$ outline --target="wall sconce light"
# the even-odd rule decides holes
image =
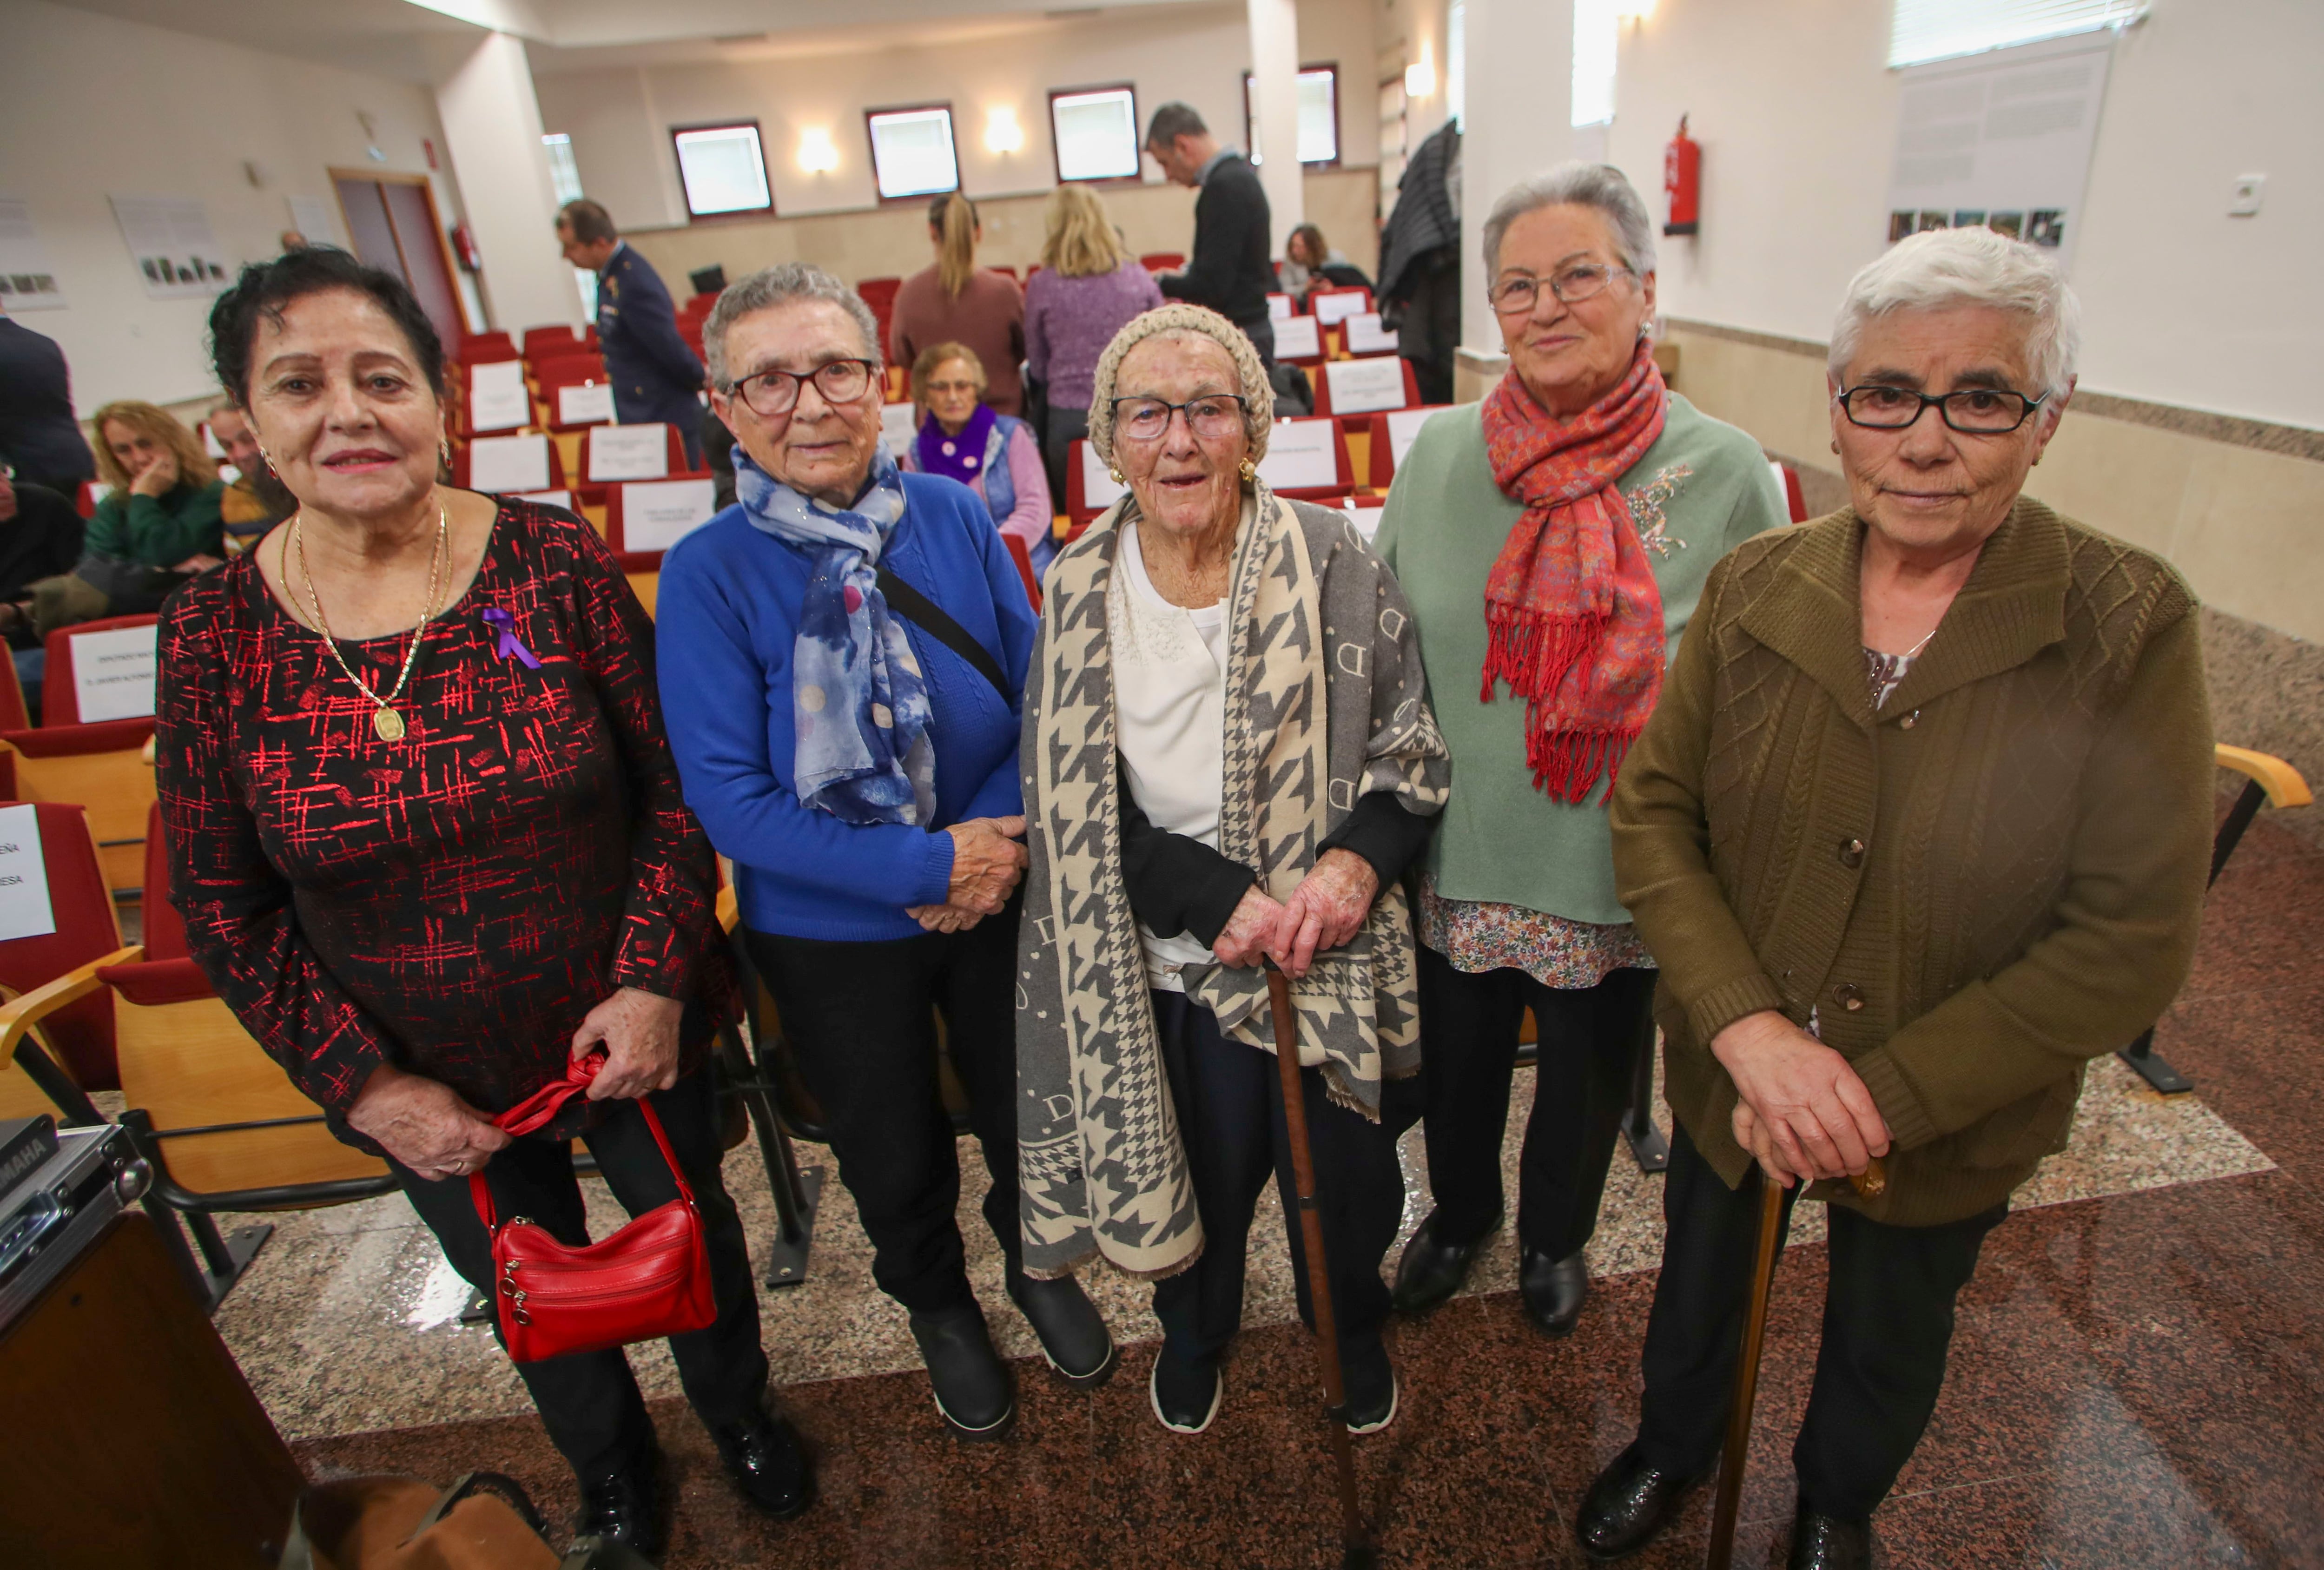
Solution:
[[[812,173],[826,173],[836,169],[839,161],[837,150],[827,129],[818,127],[807,129],[801,135],[797,156],[799,166],[803,171]]]
[[[1655,0],[1616,0],[1615,14],[1617,21],[1642,23],[1650,16],[1655,7]]]
[[[1435,91],[1435,77],[1434,69],[1428,59],[1425,58],[1406,67],[1404,75],[1405,89],[1407,98],[1425,98]]]
[[[984,136],[984,143],[989,152],[998,154],[1014,153],[1021,150],[1024,143],[1023,132],[1012,107],[1000,106],[990,109]]]

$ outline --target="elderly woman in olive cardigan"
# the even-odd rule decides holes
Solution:
[[[2214,774],[2194,599],[2169,565],[2020,494],[2071,392],[2079,309],[2053,263],[2034,249],[1981,229],[1915,236],[1864,269],[1850,284],[1830,348],[1831,416],[1852,507],[1743,544],[1714,569],[1655,714],[1624,766],[1611,806],[1619,892],[1659,962],[1668,1095],[1677,1124],[1665,1196],[1668,1236],[1646,1344],[1639,1434],[1595,1482],[1576,1526],[1586,1549],[1610,1559],[1645,1544],[1718,1451],[1745,1307],[1757,1205],[1748,1172],[1831,1204],[1830,1281],[1814,1390],[1794,1452],[1800,1494],[1790,1565],[1828,1570],[1870,1564],[1870,1518],[1921,1436],[1941,1385],[1956,1297],[2015,1189],[2066,1141],[2089,1061],[2134,1038],[2168,1005],[2190,965],[2208,861]],[[1886,1193],[1862,1200],[1842,1180],[1884,1157]]]

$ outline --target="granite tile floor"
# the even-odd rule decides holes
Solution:
[[[1889,1565],[2294,1565],[2324,1564],[2324,1124],[2316,1112],[2324,1051],[2324,854],[2263,820],[2211,898],[2197,972],[2158,1033],[2157,1048],[2198,1081],[2194,1097],[2156,1098],[2110,1058],[2097,1064],[2072,1145],[2023,1191],[1964,1296],[1944,1399],[1877,1525]],[[981,1233],[974,1181],[964,1183],[963,1226],[999,1341],[1019,1362],[1024,1413],[1006,1443],[964,1447],[940,1432],[899,1312],[877,1294],[845,1191],[828,1184],[809,1283],[761,1295],[777,1381],[821,1459],[822,1503],[783,1528],[752,1519],[727,1491],[659,1347],[635,1354],[662,1432],[678,1521],[669,1565],[1323,1565],[1338,1562],[1329,1470],[1308,1339],[1292,1320],[1280,1216],[1268,1201],[1223,1414],[1208,1435],[1179,1439],[1154,1426],[1144,1389],[1157,1333],[1139,1287],[1101,1273],[1092,1285],[1126,1352],[1107,1389],[1080,1396],[1052,1380],[997,1287],[997,1251]],[[1396,1426],[1358,1445],[1366,1500],[1388,1565],[1471,1567],[1580,1565],[1566,1525],[1591,1474],[1628,1439],[1659,1236],[1658,1185],[1618,1155],[1591,1261],[1598,1293],[1573,1337],[1545,1343],[1526,1326],[1511,1289],[1515,1245],[1504,1237],[1461,1300],[1390,1331],[1405,1395]],[[464,1292],[398,1199],[289,1218],[218,1319],[267,1405],[313,1470],[396,1470],[444,1479],[476,1466],[513,1472],[552,1512],[572,1509],[572,1485],[486,1333],[456,1325]],[[1737,1565],[1781,1564],[1791,1505],[1789,1441],[1805,1401],[1824,1273],[1819,1214],[1805,1208],[1777,1280]],[[1638,1565],[1699,1565],[1709,1502],[1700,1496]],[[727,1167],[756,1237],[773,1224],[763,1178],[748,1146]],[[1415,1188],[1406,1227],[1426,1211],[1418,1132],[1406,1150]]]

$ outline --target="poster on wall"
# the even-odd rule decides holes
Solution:
[[[27,203],[18,199],[0,198],[0,307],[12,313],[64,308],[69,304],[41,243]]]
[[[169,299],[213,296],[222,291],[230,281],[230,268],[210,226],[204,204],[198,199],[111,196],[109,199],[148,298]]]
[[[1903,72],[1899,128],[1888,194],[1887,240],[1892,243],[1923,230],[1981,226],[2052,251],[2061,266],[2069,267],[2080,229],[2080,211],[2112,52],[2112,32],[2032,44],[1908,69]]]

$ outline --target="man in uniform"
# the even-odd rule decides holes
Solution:
[[[576,199],[559,209],[556,233],[567,263],[597,272],[599,345],[613,387],[616,418],[624,424],[660,421],[673,425],[683,438],[689,468],[701,468],[699,392],[706,381],[703,365],[678,332],[671,296],[650,263],[622,241],[604,207],[593,201]]]

